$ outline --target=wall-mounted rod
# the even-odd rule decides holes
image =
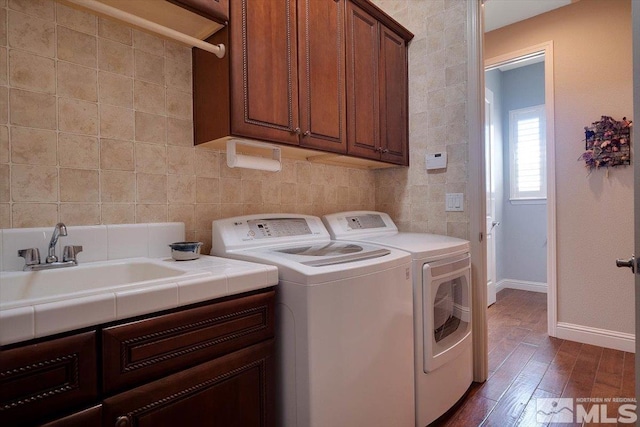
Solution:
[[[150,31],[172,39],[207,51],[213,53],[219,58],[225,57],[225,47],[223,44],[215,45],[211,44],[148,20],[131,14],[103,3],[97,0],[64,0],[66,1],[127,23]]]

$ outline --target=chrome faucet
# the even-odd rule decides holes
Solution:
[[[63,252],[63,259],[60,263],[55,253],[55,249],[59,237],[67,236],[67,229],[64,223],[58,223],[55,227],[48,248],[48,255],[45,260],[45,263],[40,263],[40,256],[38,248],[21,249],[17,252],[19,256],[25,258],[25,262],[24,271],[35,271],[74,266],[78,265],[77,258],[77,254],[83,250],[83,246],[75,245],[65,246]]]
[[[57,244],[58,238],[61,237],[67,236],[67,230],[65,224],[60,222],[56,224],[48,247],[48,255],[46,259],[47,264],[58,262],[58,258],[55,254],[55,247]]]

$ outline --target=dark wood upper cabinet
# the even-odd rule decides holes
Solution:
[[[351,2],[347,2],[347,78],[349,120],[348,121],[348,150],[349,154],[376,159],[380,158],[380,143],[378,121],[379,114],[378,45],[378,21],[359,7]]]
[[[355,155],[401,165],[408,165],[408,88],[407,41],[411,39],[411,35],[399,34],[380,22],[370,9],[366,11],[354,2],[347,1],[347,107],[349,112],[348,129],[348,153]]]
[[[299,127],[298,106],[298,89],[296,23],[296,9],[295,0],[237,0],[231,2],[231,20],[229,25],[231,72],[230,76],[231,94],[231,134],[294,144],[298,144]]]
[[[402,165],[408,165],[408,112],[407,51],[405,41],[394,32],[381,24],[380,32],[379,78],[380,96],[380,124],[381,160]]]
[[[229,47],[227,55],[221,59],[196,48],[193,53],[194,110],[195,144],[215,142],[211,146],[222,148],[226,137],[237,136],[407,165],[407,76],[406,43],[413,35],[368,1],[332,0],[230,0],[229,9],[230,21],[227,27],[206,40],[213,44],[222,43]],[[400,43],[388,47],[382,26],[390,33],[386,37]],[[381,106],[389,100],[393,101],[391,105]]]
[[[300,145],[335,152],[346,153],[346,122],[344,18],[345,14],[343,0],[298,0],[299,80],[299,93],[300,125],[302,133]]]
[[[194,113],[195,140],[197,144],[232,135],[297,145],[301,131],[299,127],[296,5],[295,0],[232,0],[230,6],[230,24],[207,40],[214,44],[223,43],[230,48],[227,55],[221,60],[209,53],[198,49],[193,49]]]
[[[223,43],[229,47],[228,58],[218,59],[208,53],[194,48],[194,111],[195,139],[197,144],[232,135],[346,153],[346,119],[343,33],[344,17],[343,0],[232,0],[230,7],[231,20],[228,27],[207,40],[213,44]]]

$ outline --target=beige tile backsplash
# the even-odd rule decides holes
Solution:
[[[70,134],[59,132],[57,140],[58,166],[63,167],[67,167],[93,169],[98,169],[100,161],[100,145],[96,137]]]
[[[185,222],[188,239],[203,240],[210,247],[211,220],[235,215],[272,212],[293,212],[320,215],[338,210],[375,208],[375,172],[286,160],[280,173],[227,168],[225,153],[193,146],[191,53],[189,48],[49,0],[11,0],[0,8],[0,228],[53,226],[57,221],[78,225],[178,221]]]
[[[97,83],[97,78],[95,69],[58,61],[57,82],[58,96],[73,98],[93,102],[97,102],[98,98]]]
[[[467,55],[466,18],[467,0],[372,0],[415,34],[409,49],[409,118],[410,168],[395,168],[376,172],[375,200],[377,209],[388,212],[402,230],[450,235],[469,239],[469,221],[468,212],[445,212],[445,193],[464,193],[466,199],[468,178],[468,133],[466,112],[467,106]],[[446,171],[425,171],[425,153],[446,152],[449,157]]]
[[[89,67],[95,67],[97,62],[97,42],[96,37],[91,35],[69,29],[59,25],[56,27],[57,47],[57,56],[58,60],[65,61]]]

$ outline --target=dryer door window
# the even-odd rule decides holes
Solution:
[[[424,367],[425,372],[430,372],[459,355],[463,347],[462,343],[470,338],[471,325],[469,260],[468,256],[450,261],[444,261],[425,265],[423,269],[423,301]]]
[[[433,315],[434,319],[433,330],[435,343],[439,343],[448,337],[453,335],[461,329],[464,329],[468,320],[464,309],[462,308],[465,303],[463,297],[463,283],[460,277],[440,283],[436,292],[433,308]]]

